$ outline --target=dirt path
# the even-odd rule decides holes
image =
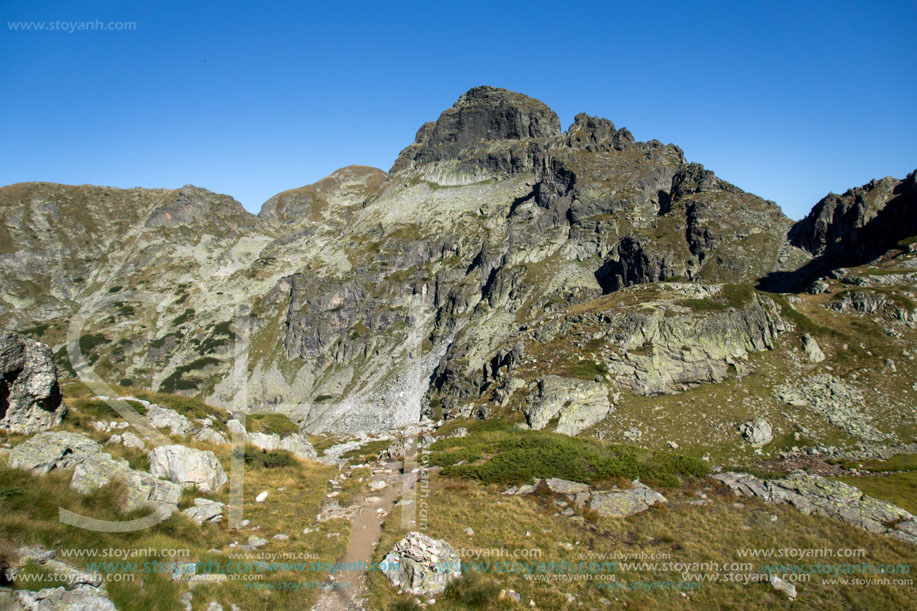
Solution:
[[[357,508],[351,520],[350,535],[347,547],[337,562],[359,567],[361,562],[368,566],[381,536],[382,521],[389,513],[403,492],[412,488],[417,480],[417,473],[400,474],[399,470],[401,466],[400,461],[383,465],[374,465],[374,471],[389,470],[390,473],[374,473],[371,481],[386,481],[386,487],[376,492],[369,492],[361,495],[353,502]],[[328,579],[339,587],[323,590],[311,611],[351,611],[362,610],[367,590],[367,574],[357,570],[345,570]]]

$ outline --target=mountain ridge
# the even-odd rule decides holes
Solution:
[[[400,426],[434,414],[469,414],[481,407],[480,393],[494,384],[492,360],[524,335],[529,325],[561,314],[568,305],[584,304],[634,285],[678,281],[710,286],[734,283],[752,285],[773,274],[795,275],[814,260],[795,223],[774,204],[726,182],[699,164],[688,162],[677,145],[635,141],[630,132],[605,119],[580,113],[564,132],[554,111],[534,98],[497,88],[480,86],[463,95],[435,121],[424,124],[387,173],[367,166],[347,166],[312,184],[276,194],[253,216],[232,198],[188,185],[176,190],[118,190],[33,183],[0,188],[0,229],[17,250],[3,254],[5,291],[0,306],[0,326],[35,330],[63,356],[67,334],[81,337],[92,364],[114,381],[127,381],[166,391],[198,394],[219,405],[231,405],[235,392],[229,371],[234,347],[246,323],[249,354],[245,381],[258,409],[284,410],[318,430],[372,431]],[[87,216],[79,240],[97,245],[73,257],[82,244],[57,239],[61,209],[65,216]],[[139,304],[117,297],[138,289],[158,303]],[[91,313],[83,330],[69,329],[75,312]]]

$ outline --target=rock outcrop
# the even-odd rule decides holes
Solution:
[[[537,430],[542,429],[554,418],[558,416],[557,431],[568,435],[575,435],[604,419],[613,408],[609,398],[608,386],[600,382],[573,379],[550,375],[541,377],[538,381],[537,390],[527,398],[525,414],[530,427]]]
[[[437,178],[447,178],[451,169],[453,181],[485,177],[489,173],[530,169],[534,166],[538,153],[544,151],[544,145],[535,142],[560,135],[561,127],[557,115],[543,103],[525,95],[499,88],[485,86],[474,88],[463,94],[451,108],[443,112],[435,123],[426,123],[418,130],[415,143],[400,153],[392,169],[392,173],[419,166],[427,166],[426,171],[443,162],[453,162],[455,166],[438,167]]]
[[[68,432],[44,432],[36,435],[13,448],[10,454],[10,466],[16,468],[27,469],[37,474],[43,474],[55,470],[62,470],[74,467],[90,457],[98,456],[101,452],[101,445],[81,434]]]
[[[86,585],[81,585],[68,590],[63,587],[51,588],[46,588],[36,591],[16,591],[9,602],[10,607],[3,606],[4,609],[28,611],[42,610],[55,611],[116,611],[116,607],[99,588]],[[0,598],[1,603],[4,598]]]
[[[216,492],[229,481],[222,466],[212,451],[206,450],[200,450],[180,445],[158,446],[150,452],[150,473],[156,477],[169,480],[185,487],[196,486],[201,492]]]
[[[593,491],[589,504],[589,508],[600,516],[607,517],[625,517],[648,510],[650,506],[668,502],[664,496],[635,480],[632,488],[623,490]]]
[[[807,251],[815,258],[790,273],[775,272],[764,279],[762,285],[775,290],[802,291],[816,279],[824,276],[836,269],[864,264],[884,254],[901,241],[917,235],[917,169],[902,180],[888,177],[851,189],[840,195],[831,193],[817,203],[806,217],[794,224],[787,234],[788,245]]]
[[[125,509],[129,511],[149,506],[167,515],[175,511],[181,498],[181,486],[166,480],[160,479],[146,472],[132,469],[125,460],[112,458],[109,454],[101,454],[87,457],[76,466],[71,480],[70,487],[84,494],[109,483],[113,480],[120,480],[126,484],[127,494]]]
[[[524,495],[534,494],[542,486],[552,493],[564,497],[576,507],[587,508],[604,517],[627,517],[647,510],[653,505],[667,503],[667,499],[638,480],[634,480],[628,488],[594,489],[587,484],[555,478],[549,478],[544,480],[537,480],[532,484],[527,484],[506,490],[503,494]],[[573,510],[568,508],[561,512],[561,515],[573,515]]]
[[[248,432],[238,419],[231,419],[226,423],[232,437],[238,437],[242,443],[248,443],[260,449],[270,451],[279,449],[287,451],[301,458],[315,460],[318,455],[304,434],[298,432],[282,436],[276,433]]]
[[[818,256],[830,258],[831,267],[857,265],[878,257],[902,239],[917,235],[917,170],[901,180],[887,177],[847,191],[843,195],[830,194],[818,202],[807,216],[794,225],[788,235],[790,242]]]
[[[13,448],[10,455],[10,466],[42,474],[55,470],[74,469],[70,487],[85,494],[114,480],[122,481],[127,487],[126,510],[132,510],[150,506],[168,515],[176,509],[181,496],[181,487],[142,471],[132,469],[125,460],[113,458],[110,454],[103,453],[99,444],[84,435],[67,432],[43,432]]]
[[[66,407],[62,402],[57,377],[57,371],[52,352],[47,346],[16,333],[0,331],[0,429],[16,433],[31,434],[52,428],[60,423],[66,413]]]
[[[436,595],[444,591],[448,584],[461,577],[460,558],[451,546],[444,540],[437,540],[421,533],[412,531],[399,541],[385,557],[382,563],[384,573],[392,583],[403,591],[418,595]]]
[[[878,534],[888,534],[905,541],[917,544],[917,519],[907,511],[891,503],[867,496],[855,487],[816,475],[797,473],[781,479],[763,480],[744,473],[727,472],[712,476],[739,495],[758,497],[767,502],[791,504],[805,514],[827,515]]]

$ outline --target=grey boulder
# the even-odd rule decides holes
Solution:
[[[16,592],[12,602],[12,609],[51,611],[116,611],[116,607],[99,588],[87,585],[81,585],[70,590],[60,587],[43,589],[35,592],[29,591],[20,591]]]
[[[764,446],[773,441],[773,433],[771,425],[761,417],[756,419],[742,424],[737,428],[747,442],[756,447]]]
[[[70,487],[84,494],[107,484],[113,480],[119,480],[125,483],[127,487],[126,509],[130,511],[150,505],[170,515],[176,509],[181,496],[181,486],[171,482],[159,479],[148,473],[130,468],[127,462],[122,459],[113,459],[109,454],[100,454],[95,456],[88,457],[75,467]]]
[[[214,492],[220,489],[228,480],[225,471],[212,451],[206,451],[175,444],[157,447],[150,452],[150,473],[156,477],[169,480],[187,487],[196,486],[203,492]]]
[[[205,523],[218,522],[222,520],[225,504],[218,502],[203,498],[196,498],[194,501],[194,506],[183,510],[182,513],[195,522],[200,525]]]

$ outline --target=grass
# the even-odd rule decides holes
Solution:
[[[728,309],[726,305],[716,300],[710,299],[685,299],[677,301],[677,304],[690,309],[695,312],[718,311],[723,311]]]
[[[190,372],[202,370],[208,366],[221,364],[218,359],[211,357],[202,357],[179,367],[175,371],[162,381],[159,387],[160,391],[166,393],[172,393],[183,390],[197,390],[203,380],[196,378],[185,378],[184,376]]]
[[[350,460],[356,463],[363,463],[377,458],[379,454],[393,444],[393,440],[379,440],[377,441],[371,441],[364,444],[359,447],[342,454],[341,459]]]
[[[842,464],[846,469],[851,469],[855,468],[862,471],[879,472],[910,471],[917,471],[917,454],[897,454],[886,460],[871,460],[863,462],[855,461],[843,461]]]
[[[752,562],[752,566],[735,574],[762,573],[761,562],[739,556],[737,549],[864,549],[864,557],[852,561],[879,564],[913,564],[913,546],[823,517],[804,515],[788,505],[771,505],[745,498],[742,507],[734,507],[735,497],[709,480],[699,480],[688,489],[667,493],[669,504],[625,519],[558,516],[552,497],[502,495],[496,486],[432,475],[427,496],[428,518],[424,525],[403,526],[400,506],[384,522],[382,539],[372,560],[378,562],[408,530],[420,530],[434,538],[447,540],[456,550],[508,550],[507,554],[477,559],[491,562],[491,570],[466,571],[464,579],[436,597],[435,608],[450,611],[469,609],[520,609],[533,599],[538,609],[602,609],[606,608],[653,609],[739,609],[757,611],[798,608],[837,610],[910,608],[914,590],[905,586],[831,585],[814,574],[809,583],[797,583],[798,597],[795,604],[763,582],[737,583],[724,580],[704,583],[698,590],[648,589],[601,590],[598,580],[563,579],[539,581],[520,574],[492,569],[496,561],[545,562],[578,562],[591,557],[586,554],[647,554],[647,562],[720,563]],[[414,597],[399,593],[384,575],[373,571],[368,580],[370,591],[368,609],[411,609]],[[689,581],[677,569],[664,567],[643,569],[619,565],[613,575],[619,583],[648,586],[654,583]],[[685,498],[695,498],[693,492],[708,494],[709,506],[680,505]],[[513,589],[521,595],[521,604],[497,597],[502,589]],[[465,527],[472,527],[474,535],[466,534]],[[524,550],[529,556],[512,556]]]
[[[188,549],[192,560],[203,562],[213,560],[225,563],[230,560],[226,553],[207,551],[212,549],[228,551],[230,542],[255,534],[270,539],[273,534],[282,532],[291,537],[286,541],[271,541],[269,551],[273,553],[302,554],[306,550],[316,561],[331,562],[340,556],[346,543],[347,523],[339,519],[317,524],[314,518],[326,493],[326,481],[337,473],[337,469],[291,457],[288,453],[267,453],[248,448],[255,459],[247,464],[245,471],[244,515],[258,530],[230,531],[225,522],[199,527],[178,513],[150,529],[125,533],[112,533],[83,530],[63,524],[58,520],[59,507],[100,519],[121,520],[144,516],[147,511],[125,513],[121,510],[126,493],[124,485],[117,481],[82,496],[69,488],[70,470],[39,476],[9,467],[0,459],[0,565],[14,561],[16,546],[38,544],[50,549],[115,549],[144,551],[142,561],[171,560],[161,549]],[[179,597],[189,587],[162,574],[144,574],[138,570],[133,581],[109,581],[108,587],[110,598],[118,608],[130,611],[151,609],[164,611],[180,608]],[[228,608],[232,602],[244,609],[271,609],[292,610],[310,607],[319,593],[315,590],[291,591],[275,590],[266,598],[264,592],[245,588],[245,582],[230,580],[221,585],[202,585],[194,589],[195,604],[206,604],[215,599]],[[304,574],[291,571],[268,573],[264,581],[283,582],[303,580]],[[215,451],[224,466],[229,464],[229,448],[216,447]],[[16,585],[36,589],[56,584],[34,580]],[[58,558],[84,571],[86,559],[70,560],[58,553]],[[229,490],[225,487],[208,497],[227,503]],[[270,492],[268,503],[254,503],[253,497],[262,490]],[[186,490],[181,506],[190,505],[197,493]],[[274,454],[283,454],[282,465],[262,458]],[[27,565],[24,570],[40,574],[47,569]],[[326,577],[322,572],[306,576],[318,582]],[[306,526],[315,529],[311,534],[301,533]]]
[[[288,451],[282,450],[270,450],[260,449],[252,445],[246,445],[243,458],[246,465],[257,467],[263,469],[268,469],[288,467],[294,464],[294,458]]]
[[[253,414],[246,417],[246,427],[249,433],[255,432],[271,434],[285,435],[295,433],[299,431],[299,427],[285,416],[281,414]]]
[[[889,475],[880,475],[857,477],[843,477],[838,479],[858,488],[864,493],[870,496],[890,502],[903,508],[912,513],[917,514],[917,471],[911,470]]]
[[[792,321],[800,332],[822,337],[842,337],[842,335],[833,329],[818,324],[801,312],[794,308],[784,296],[776,293],[765,293],[777,303],[780,308],[782,316]]]
[[[507,425],[500,428],[477,427],[473,423],[468,437],[442,439],[431,445],[431,465],[444,467],[442,475],[452,475],[487,483],[494,483],[506,485],[528,483],[534,478],[559,478],[598,485],[618,482],[621,478],[636,479],[662,486],[677,486],[682,479],[703,476],[709,471],[706,462],[662,451],[653,452],[628,446],[607,444],[599,441],[576,438],[552,432],[520,430]]]
[[[558,367],[557,374],[562,376],[581,379],[592,380],[598,377],[605,378],[608,374],[608,367],[603,363],[590,360],[582,360],[577,362],[569,362],[563,363]]]

